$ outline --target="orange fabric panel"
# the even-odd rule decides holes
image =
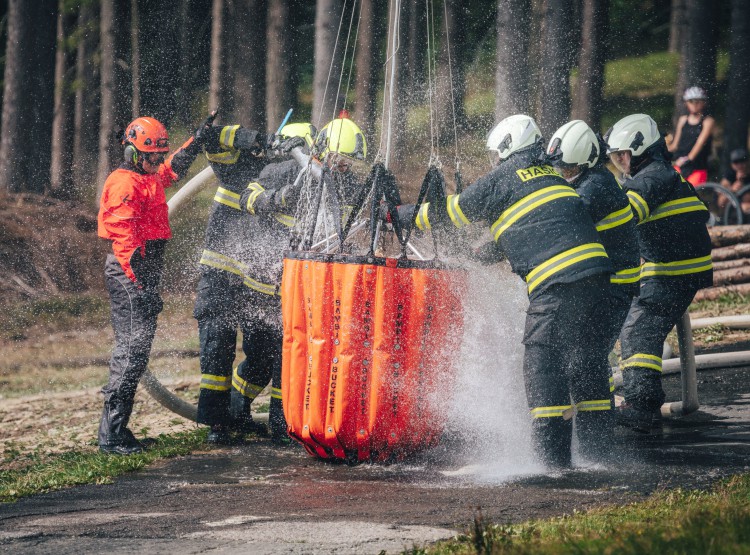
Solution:
[[[441,434],[452,383],[452,358],[460,345],[462,320],[459,292],[463,287],[464,272],[435,269],[410,268],[287,258],[284,262],[282,293],[284,332],[282,376],[282,399],[290,434],[302,442],[310,453],[318,457],[354,461],[381,461],[401,458],[437,444]]]

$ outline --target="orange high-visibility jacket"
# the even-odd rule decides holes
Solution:
[[[110,174],[104,185],[98,217],[98,236],[112,241],[114,254],[128,277],[135,282],[136,278],[131,267],[130,260],[136,250],[141,248],[140,255],[145,257],[146,241],[158,239],[169,239],[172,235],[168,217],[168,210],[164,189],[172,185],[178,178],[171,165],[168,161],[161,165],[156,174],[143,174],[136,171],[132,165],[125,164]]]

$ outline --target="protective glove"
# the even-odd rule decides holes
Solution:
[[[275,150],[279,150],[283,153],[287,153],[291,152],[294,148],[298,147],[302,147],[306,146],[306,142],[304,138],[300,137],[291,137],[282,141],[276,140],[274,148]]]
[[[216,128],[212,125],[217,115],[218,111],[214,109],[199,127],[195,131],[193,134],[194,143],[199,146],[203,147],[208,145],[211,140],[216,140],[217,137]]]
[[[506,259],[506,256],[496,241],[491,241],[481,245],[478,247],[470,249],[469,254],[469,258],[484,265],[489,265],[501,262]]]

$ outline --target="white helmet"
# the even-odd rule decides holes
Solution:
[[[635,157],[642,155],[648,148],[656,143],[660,138],[660,134],[654,120],[649,116],[645,114],[632,114],[618,121],[610,130],[605,138],[608,144],[608,153],[620,151],[630,151],[632,156]]]
[[[535,121],[529,116],[520,114],[506,117],[492,129],[488,136],[486,146],[489,151],[496,152],[500,160],[504,160],[514,153],[536,143],[542,136],[541,132]]]
[[[581,166],[594,167],[599,157],[599,145],[597,137],[587,124],[581,120],[572,120],[561,127],[553,134],[547,149],[547,153],[552,160],[554,165]]]
[[[683,101],[700,100],[707,100],[708,98],[706,91],[700,87],[696,86],[693,86],[686,89],[683,96]]]

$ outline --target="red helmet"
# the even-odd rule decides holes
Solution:
[[[139,117],[130,123],[126,129],[123,144],[129,144],[136,148],[139,152],[161,152],[165,153],[169,151],[168,134],[164,125],[154,118],[144,117]]]

